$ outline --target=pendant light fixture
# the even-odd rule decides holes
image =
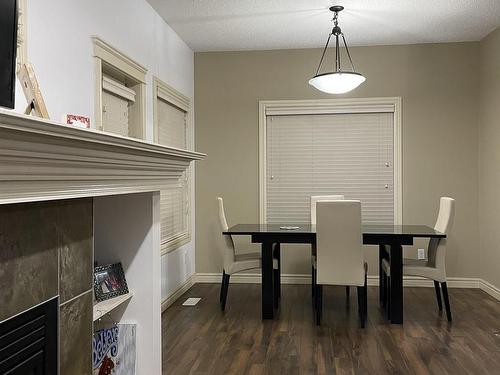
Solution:
[[[338,13],[344,9],[344,7],[336,5],[329,8],[334,14],[333,20],[334,26],[328,37],[327,42],[323,51],[315,76],[309,80],[309,84],[321,91],[332,94],[341,94],[349,92],[357,87],[367,79],[355,70],[344,35],[338,25]],[[331,72],[321,73],[320,72],[332,35],[335,37],[335,71]],[[341,55],[339,39],[342,38],[352,69],[352,71],[343,71],[341,67]]]

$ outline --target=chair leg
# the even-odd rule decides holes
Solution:
[[[367,274],[365,271],[364,290],[364,319],[365,323],[367,319],[368,299],[367,296],[368,298],[367,279]]]
[[[364,293],[365,295],[364,287],[360,286],[357,287],[358,308],[358,314],[360,322],[362,328],[364,328],[365,324],[364,325],[365,320],[364,315],[365,317],[365,308],[364,304],[365,302],[365,298]]]
[[[441,288],[442,290],[445,307],[448,321],[451,322],[452,320],[451,308],[450,307],[448,292],[447,288],[447,284],[448,283],[445,282],[441,283]]]
[[[316,325],[321,325],[322,312],[323,304],[323,289],[322,285],[317,285],[315,292],[316,306]]]
[[[223,296],[221,304],[221,310],[225,312],[225,308],[227,299],[229,283],[230,279],[230,275],[226,273],[225,278],[224,285],[224,289]]]
[[[313,309],[316,309],[316,304],[317,304],[316,300],[317,286],[317,272],[313,265],[312,272],[312,290],[313,296],[312,301]]]
[[[442,303],[441,298],[440,285],[438,281],[434,281],[435,290],[436,296],[437,301],[439,310],[441,313],[442,309]]]
[[[345,287],[346,291],[346,298],[349,299],[350,295],[350,287],[348,286]]]
[[[391,301],[390,297],[391,293],[391,283],[390,276],[388,276],[386,280],[386,291],[387,309],[387,319],[390,320],[391,318],[391,313],[390,315],[391,309]]]
[[[225,274],[226,275],[224,270],[223,270],[221,283],[220,296],[220,303],[222,303],[224,291],[225,278]]]
[[[380,279],[381,285],[379,285],[380,304],[384,309],[386,306],[386,289],[387,285],[385,272]]]
[[[316,289],[315,282],[315,272],[314,265],[311,265],[311,294],[313,299],[314,299],[315,293],[315,287]]]
[[[280,291],[280,273],[279,269],[275,269],[277,270],[273,270],[274,274],[273,276],[274,282],[274,306],[276,309],[279,307]]]
[[[277,299],[276,301],[280,301],[278,300],[281,299],[281,280],[280,276],[281,274],[281,262],[280,247],[280,243],[276,243],[274,246],[273,256],[277,261],[278,265],[278,269],[273,271],[275,271],[273,276],[275,283],[275,287],[274,294]]]

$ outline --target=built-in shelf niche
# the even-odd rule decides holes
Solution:
[[[133,292],[129,292],[129,293],[122,295],[103,301],[95,303],[93,307],[93,320],[94,322],[104,317],[112,312],[116,308],[125,303],[133,297]]]
[[[136,324],[136,364],[141,374],[157,373],[158,363],[153,361],[161,357],[161,348],[157,343],[161,341],[161,292],[159,230],[159,192],[127,194],[94,198],[94,260],[99,266],[121,262],[130,293],[94,304],[94,330],[113,323]]]

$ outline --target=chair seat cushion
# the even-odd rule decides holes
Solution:
[[[235,261],[243,261],[255,259],[261,259],[261,253],[259,252],[254,252],[252,253],[239,253],[235,254]]]
[[[244,253],[235,255],[235,260],[231,267],[227,270],[224,271],[229,274],[232,274],[246,270],[256,269],[261,268],[261,252],[257,253]],[[273,259],[273,269],[278,269],[279,265],[277,259]]]
[[[419,260],[415,259],[405,258],[403,261],[403,275],[423,277],[441,282],[446,282],[446,275],[441,270],[434,267],[429,264],[427,260]],[[389,276],[391,275],[391,271],[390,262],[386,259],[382,259],[382,269],[385,274]]]

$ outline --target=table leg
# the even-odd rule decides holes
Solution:
[[[313,307],[315,307],[314,299],[316,287],[315,276],[315,271],[314,264],[312,264],[312,257],[315,256],[316,256],[316,244],[314,243],[312,244],[311,245],[311,294],[313,301]]]
[[[281,270],[280,244],[281,243],[275,243],[274,245],[274,249],[273,258],[277,260],[277,264],[278,268],[274,270],[274,264],[273,266],[273,270],[274,276],[273,274],[274,282],[274,298],[275,308],[279,308],[279,300],[281,297],[281,282],[280,278]]]
[[[382,260],[385,259],[386,255],[385,249],[385,245],[381,244],[379,246],[379,297],[380,305],[383,305],[384,293],[383,289],[384,287],[384,273],[382,267]]]
[[[274,311],[274,296],[273,273],[273,242],[263,242],[262,245],[262,319],[273,319]]]
[[[402,252],[402,244],[392,244],[390,248],[390,263],[391,267],[390,286],[390,313],[391,323],[396,324],[403,324],[403,275]]]

